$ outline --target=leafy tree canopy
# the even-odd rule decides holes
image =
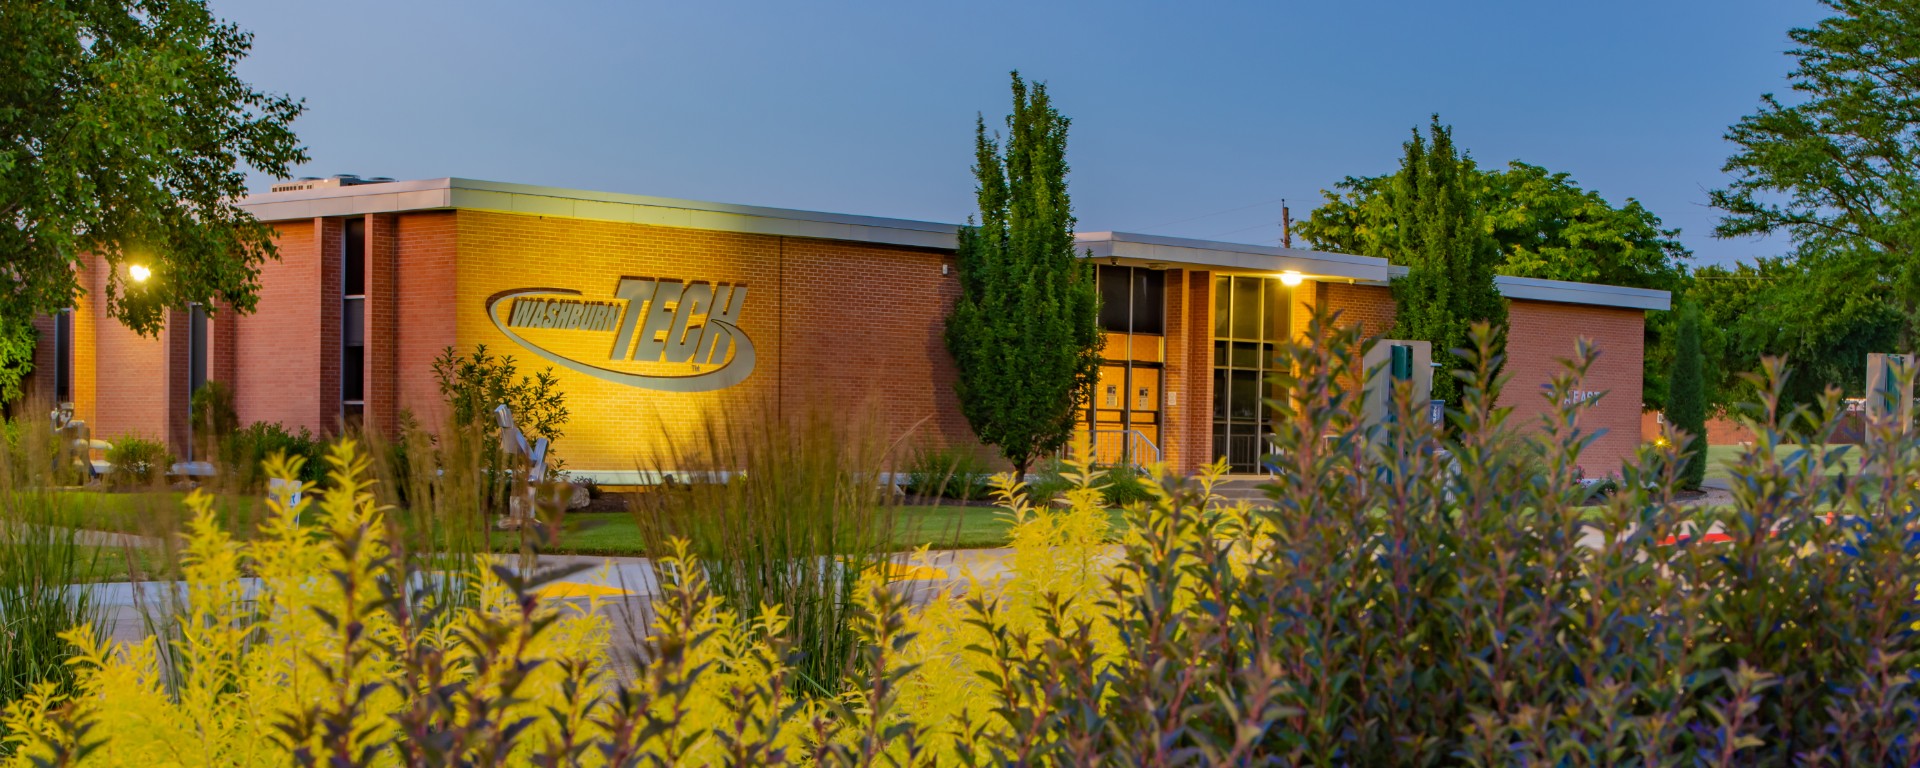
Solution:
[[[1661,220],[1633,198],[1616,208],[1595,191],[1581,188],[1568,174],[1513,160],[1505,170],[1483,171],[1468,157],[1461,158],[1474,205],[1484,212],[1485,227],[1501,248],[1499,274],[1671,290],[1681,284],[1690,254],[1677,240],[1678,230],[1663,228]],[[1394,175],[1369,177],[1347,177],[1326,193],[1327,199],[1300,227],[1301,234],[1317,248],[1366,255],[1389,255],[1397,233],[1388,216],[1387,200],[1380,194]]]
[[[1813,403],[1829,385],[1856,396],[1863,390],[1865,355],[1895,348],[1905,322],[1890,298],[1891,286],[1882,281],[1860,279],[1859,265],[1849,267],[1844,254],[1827,257],[1804,253],[1798,257],[1770,257],[1731,267],[1708,266],[1695,270],[1688,296],[1702,304],[1702,345],[1706,353],[1706,373],[1713,407],[1720,411],[1737,402],[1750,401],[1759,394],[1741,374],[1760,370],[1763,357],[1783,357],[1793,363],[1785,394],[1790,402]]]
[[[1580,187],[1568,174],[1518,161],[1509,162],[1504,170],[1482,170],[1468,157],[1461,158],[1474,206],[1484,214],[1484,228],[1498,244],[1501,256],[1496,269],[1500,274],[1684,292],[1691,253],[1677,241],[1679,230],[1665,228],[1659,218],[1632,197],[1616,207],[1595,191]],[[1300,232],[1315,248],[1391,258],[1399,247],[1385,191],[1393,175],[1345,178],[1326,193],[1326,200],[1300,227]],[[1656,409],[1664,406],[1667,374],[1672,369],[1672,313],[1651,313],[1647,320],[1643,376],[1645,404]]]
[[[1798,96],[1790,103],[1766,93],[1758,111],[1733,125],[1726,137],[1738,147],[1723,168],[1734,178],[1729,187],[1711,192],[1711,203],[1726,212],[1715,233],[1725,238],[1786,232],[1796,244],[1791,261],[1802,269],[1801,285],[1781,288],[1806,304],[1783,308],[1780,325],[1814,307],[1843,309],[1854,323],[1890,310],[1901,319],[1894,345],[1911,352],[1920,331],[1920,181],[1920,6],[1904,0],[1821,0],[1837,14],[1812,27],[1790,30],[1797,65],[1787,80]],[[1796,356],[1795,370],[1828,364]],[[1816,297],[1804,290],[1841,290],[1842,297]],[[1866,351],[1894,351],[1893,345]]]
[[[72,306],[82,291],[77,272],[91,253],[106,259],[105,293],[110,314],[140,333],[158,332],[166,309],[196,302],[248,311],[254,306],[258,264],[275,253],[269,229],[238,208],[234,201],[246,193],[243,165],[280,177],[307,157],[288,126],[304,107],[288,97],[263,93],[238,79],[234,67],[250,50],[252,35],[214,17],[201,0],[40,0],[0,4],[0,146],[0,232],[1,323],[20,325],[37,314]],[[151,270],[151,279],[135,284],[123,268],[134,263]]]
[[[983,119],[976,120],[975,167],[980,224],[961,228],[956,257],[962,293],[947,322],[946,341],[958,369],[956,388],[962,412],[983,442],[994,446],[1023,474],[1033,460],[1064,447],[1080,417],[1099,366],[1098,294],[1091,268],[1075,255],[1072,210],[1067,188],[1066,138],[1069,121],[1052,107],[1044,84],[1028,86],[1017,73],[1012,74],[1013,113],[1007,118],[1005,144],[987,133]]]

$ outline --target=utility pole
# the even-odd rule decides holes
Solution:
[[[1286,203],[1285,199],[1282,199],[1282,226],[1283,230],[1282,239],[1282,247],[1287,248],[1291,248],[1291,230],[1290,211]]]

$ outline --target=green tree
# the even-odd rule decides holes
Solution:
[[[1485,226],[1497,242],[1503,257],[1496,271],[1504,275],[1587,282],[1683,292],[1691,253],[1677,241],[1679,230],[1664,228],[1661,220],[1632,197],[1617,208],[1596,192],[1582,188],[1566,174],[1515,160],[1503,170],[1482,170],[1463,158],[1464,173],[1470,177],[1476,206],[1485,213]],[[1394,176],[1347,177],[1326,193],[1326,200],[1298,229],[1318,249],[1382,256],[1394,237],[1385,192]],[[1673,313],[1651,313],[1645,326],[1644,395],[1646,407],[1659,409],[1665,403],[1666,379],[1672,363]]]
[[[981,440],[996,447],[1023,476],[1035,458],[1060,449],[1069,439],[1096,377],[1101,336],[1097,325],[1098,295],[1091,269],[1076,257],[1065,153],[1069,120],[1053,109],[1044,84],[1027,85],[1015,71],[1012,76],[1013,112],[1006,120],[1007,134],[1002,147],[998,135],[989,136],[983,118],[976,119],[976,176],[979,221],[960,230],[956,260],[962,293],[949,317],[945,337],[958,369],[956,388],[962,411]]]
[[[1797,257],[1765,257],[1731,267],[1710,266],[1695,270],[1686,294],[1701,305],[1710,410],[1724,410],[1734,403],[1754,401],[1760,394],[1741,374],[1758,371],[1764,357],[1784,357],[1792,364],[1792,374],[1784,382],[1784,396],[1792,403],[1812,404],[1829,386],[1857,396],[1864,388],[1865,354],[1895,348],[1905,322],[1890,297],[1891,287],[1883,281],[1868,278],[1814,254]]]
[[[0,297],[0,390],[16,392],[25,343],[20,328],[38,314],[74,305],[89,253],[106,259],[105,294],[110,314],[140,333],[157,333],[166,309],[196,302],[248,311],[254,306],[259,263],[275,254],[270,230],[234,204],[246,192],[243,165],[283,178],[305,155],[288,125],[304,109],[300,102],[255,90],[236,76],[235,65],[249,52],[252,35],[214,17],[201,0],[31,1],[0,2],[0,136],[0,238],[7,285]],[[131,281],[124,266],[137,264],[150,270],[151,280]]]
[[[1684,447],[1687,464],[1681,475],[1683,488],[1697,489],[1703,480],[1706,467],[1706,423],[1708,406],[1700,326],[1700,306],[1689,301],[1680,308],[1675,338],[1675,360],[1670,382],[1671,387],[1665,414],[1667,421],[1690,437],[1688,444]]]
[[[1723,168],[1734,178],[1727,188],[1711,192],[1711,203],[1726,212],[1715,233],[1726,238],[1787,232],[1795,243],[1792,259],[1801,269],[1802,279],[1827,290],[1839,289],[1850,304],[1880,303],[1900,319],[1893,345],[1911,352],[1920,333],[1920,105],[1920,8],[1907,0],[1821,0],[1835,15],[1812,27],[1790,30],[1797,65],[1787,80],[1797,96],[1788,103],[1766,93],[1757,112],[1741,119],[1726,136],[1738,148]],[[1795,315],[1815,305],[1831,308],[1834,301],[1802,295],[1808,306],[1792,308]],[[1807,360],[1793,359],[1796,372],[1804,370]],[[1863,370],[1863,360],[1848,367]]]
[[[1416,128],[1405,146],[1401,169],[1381,186],[1380,243],[1378,254],[1409,271],[1391,284],[1397,310],[1393,337],[1431,342],[1435,359],[1448,371],[1465,367],[1450,351],[1466,347],[1470,325],[1484,321],[1503,329],[1507,318],[1506,306],[1493,281],[1500,256],[1498,245],[1489,232],[1473,192],[1474,168],[1471,159],[1456,153],[1449,128],[1440,124],[1435,114],[1424,139]],[[1458,382],[1450,375],[1434,377],[1433,396],[1458,402]]]

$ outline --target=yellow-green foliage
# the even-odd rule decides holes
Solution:
[[[784,617],[776,605],[745,618],[726,608],[707,586],[700,564],[682,549],[658,565],[664,587],[652,605],[658,615],[635,672],[623,677],[607,654],[612,626],[589,605],[537,599],[531,584],[509,585],[512,572],[493,562],[456,574],[408,574],[368,483],[367,461],[345,442],[330,454],[332,487],[290,507],[270,498],[272,514],[261,536],[238,542],[217,524],[210,496],[194,493],[183,565],[187,596],[176,637],[117,646],[75,631],[78,692],[63,700],[48,686],[6,708],[12,766],[86,753],[74,764],[92,766],[278,765],[340,755],[359,765],[438,764],[411,736],[488,719],[487,729],[443,750],[521,765],[561,756],[563,763],[606,764],[603,748],[666,765],[857,758],[864,752],[919,749],[886,726],[910,722],[929,755],[954,755],[992,716],[999,691],[980,677],[1041,654],[1050,623],[1098,623],[1099,654],[1108,658],[1120,649],[1096,602],[1114,568],[1095,472],[1078,466],[1070,510],[1035,509],[1008,477],[999,480],[1014,525],[1013,573],[1003,581],[969,581],[966,602],[938,597],[916,611],[897,590],[874,584],[862,592],[861,637],[890,639],[888,653],[868,652],[863,669],[893,669],[834,698],[798,702],[791,697]],[[424,578],[465,578],[479,593],[478,608],[441,615],[388,592]],[[274,477],[298,477],[300,461],[275,458],[266,469]],[[525,680],[513,679],[515,661],[524,665]]]
[[[1454,429],[1442,433],[1404,396],[1393,421],[1369,424],[1360,400],[1343,389],[1364,357],[1355,330],[1330,331],[1316,318],[1317,347],[1283,346],[1269,503],[1228,508],[1211,495],[1218,468],[1188,479],[1155,472],[1119,536],[1109,536],[1097,470],[1070,465],[1066,508],[1034,508],[1009,477],[996,482],[1015,529],[1008,573],[967,575],[953,591],[931,594],[870,580],[853,593],[851,670],[831,693],[798,698],[795,632],[786,606],[728,606],[684,541],[654,563],[659,587],[637,659],[608,658],[613,629],[591,606],[540,600],[537,591],[566,570],[524,574],[492,561],[450,573],[419,574],[373,498],[351,445],[333,449],[331,490],[303,509],[278,508],[267,534],[239,543],[214,524],[207,498],[196,496],[186,567],[191,605],[171,639],[110,648],[75,631],[76,692],[45,684],[5,709],[10,765],[906,765],[1920,765],[1919,632],[1920,440],[1892,422],[1874,422],[1857,474],[1820,445],[1837,427],[1780,402],[1781,370],[1770,366],[1755,441],[1731,465],[1731,505],[1716,509],[1679,504],[1679,451],[1649,447],[1623,471],[1621,492],[1594,508],[1575,471],[1593,433],[1582,425],[1581,377],[1595,356],[1583,347],[1543,395],[1552,408],[1524,441],[1509,422],[1491,365],[1462,380]],[[439,609],[426,597],[433,579],[461,579],[475,598]],[[1472,356],[1493,361],[1494,336],[1481,330]]]

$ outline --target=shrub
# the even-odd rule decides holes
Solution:
[[[1117,507],[1145,501],[1151,498],[1147,475],[1139,469],[1129,466],[1112,466],[1102,465],[1097,468],[1099,478],[1096,484],[1099,491],[1099,503],[1109,507]],[[1024,489],[1030,502],[1038,506],[1047,506],[1063,498],[1065,494],[1077,486],[1076,480],[1070,477],[1079,465],[1052,459],[1041,466],[1035,478]]]
[[[521,374],[512,355],[495,357],[484,344],[479,344],[468,355],[458,355],[453,347],[446,347],[431,365],[441,393],[448,407],[448,436],[456,435],[466,445],[453,452],[475,451],[480,459],[480,474],[486,510],[491,513],[508,512],[515,488],[513,466],[500,447],[501,428],[493,412],[498,406],[506,404],[530,445],[542,437],[549,441],[548,467],[552,476],[559,477],[565,465],[551,453],[551,445],[560,439],[570,415],[565,403],[565,396],[551,367],[530,376]]]
[[[1128,466],[1103,467],[1105,483],[1101,488],[1105,503],[1109,506],[1125,506],[1149,500],[1151,495],[1145,473],[1138,469]]]
[[[296,433],[275,422],[255,422],[230,434],[221,446],[221,455],[238,488],[255,492],[263,486],[267,477],[263,467],[268,459],[276,455],[301,459],[299,481],[317,484],[323,480],[323,460],[326,450],[325,442],[317,438],[304,426]]]
[[[133,487],[160,484],[174,460],[164,443],[135,436],[122,436],[112,442],[111,447],[105,455],[112,468],[106,479],[109,485],[117,487]]]
[[[481,343],[468,356],[457,355],[453,347],[447,347],[433,363],[433,371],[454,423],[481,430],[487,437],[497,439],[498,427],[492,411],[501,404],[507,405],[530,442],[543,437],[552,442],[558,442],[570,415],[551,367],[530,376],[521,375],[513,356],[496,357]]]
[[[206,459],[217,456],[221,444],[238,429],[238,421],[231,389],[223,382],[212,380],[193,393],[190,402],[195,458]]]
[[[1752,446],[1731,463],[1733,505],[1724,509],[1681,506],[1679,449],[1644,447],[1593,523],[1575,469],[1591,440],[1574,393],[1594,357],[1585,347],[1547,389],[1537,472],[1499,403],[1500,381],[1483,370],[1464,379],[1451,436],[1420,418],[1367,424],[1358,396],[1343,389],[1362,369],[1356,330],[1328,328],[1322,315],[1308,334],[1324,347],[1282,346],[1275,432],[1271,505],[1222,507],[1209,501],[1224,466],[1192,478],[1148,477],[1154,498],[1130,508],[1120,548],[1108,547],[1099,470],[1063,463],[1064,509],[1036,508],[1010,476],[998,479],[1014,542],[1004,576],[918,599],[877,569],[846,593],[764,593],[758,605],[720,594],[771,536],[702,539],[716,556],[702,557],[682,538],[654,551],[658,593],[631,669],[607,658],[607,616],[537,598],[541,588],[568,571],[479,568],[462,574],[482,597],[472,607],[440,611],[409,597],[417,566],[399,555],[350,447],[332,453],[333,489],[306,504],[327,535],[316,538],[283,509],[261,537],[237,543],[212,522],[210,498],[197,494],[185,572],[194,598],[180,625],[178,674],[162,672],[153,640],[118,650],[75,632],[75,696],[39,691],[7,708],[4,721],[19,745],[12,764],[62,763],[88,744],[100,763],[562,764],[1067,765],[1913,765],[1920,762],[1915,583],[1920,583],[1920,438],[1875,424],[1858,473],[1838,473],[1842,451],[1819,450],[1835,426],[1782,404],[1782,371],[1768,368]],[[814,549],[780,562],[797,574],[842,576],[840,538],[774,516],[788,501],[824,507],[835,494],[874,492],[872,475],[766,472],[664,492],[711,500],[733,531],[804,531]],[[793,623],[846,600],[845,676],[800,682],[811,652]],[[788,452],[787,467],[850,467],[833,453],[766,438],[759,450]],[[1483,329],[1469,358],[1494,357]],[[254,592],[242,592],[241,572],[260,576]],[[1712,527],[1725,541],[1687,538]]]
[[[906,475],[905,491],[924,497],[943,497],[969,501],[988,498],[992,474],[983,460],[974,452],[956,447],[934,448],[923,446],[915,449],[909,457]]]
[[[1045,507],[1064,497],[1065,493],[1074,487],[1074,483],[1064,477],[1065,468],[1059,459],[1052,459],[1043,463],[1034,475],[1032,480],[1025,485],[1023,489],[1030,503],[1039,507]]]

